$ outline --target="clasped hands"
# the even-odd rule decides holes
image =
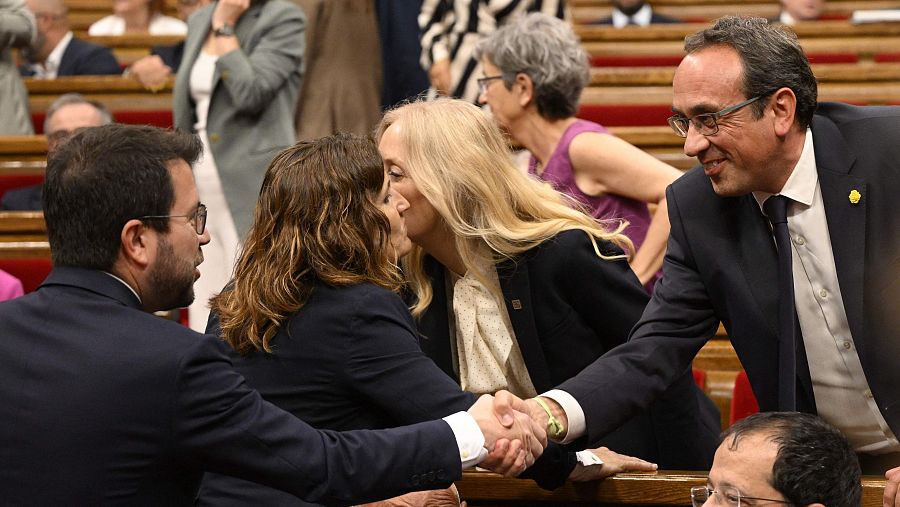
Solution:
[[[549,416],[546,410],[533,399],[522,400],[508,391],[499,391],[493,396],[484,394],[468,411],[475,419],[485,436],[485,446],[489,451],[489,456],[479,465],[506,476],[516,476],[534,463],[548,443],[546,431]],[[620,454],[603,447],[589,450],[603,461],[601,465],[584,465],[579,463],[568,478],[573,481],[580,482],[600,479],[622,471],[651,472],[657,469],[656,465],[638,458]],[[555,401],[545,398],[546,405],[564,428],[568,428],[568,421],[565,413]]]

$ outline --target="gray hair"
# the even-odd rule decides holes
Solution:
[[[582,91],[590,80],[588,56],[581,46],[579,39],[565,21],[542,13],[532,13],[514,20],[478,43],[475,49],[476,59],[486,58],[501,70],[506,88],[511,89],[517,73],[525,73],[533,81],[536,106],[540,115],[551,120],[567,118],[575,115]]]
[[[718,46],[729,46],[739,55],[743,68],[742,90],[746,98],[766,96],[783,87],[791,88],[797,98],[796,115],[798,124],[802,127],[808,127],[817,106],[817,84],[806,56],[800,46],[796,35],[778,24],[771,24],[763,18],[726,16],[717,20],[713,26],[685,38],[684,50],[689,54],[708,48]],[[765,107],[765,102],[757,101],[750,106],[758,119]]]
[[[97,101],[89,99],[78,93],[66,93],[57,98],[47,109],[44,124],[44,132],[48,134],[51,119],[58,110],[65,106],[75,104],[87,104],[95,108],[101,118],[101,125],[106,125],[113,122],[112,115],[106,106]]]

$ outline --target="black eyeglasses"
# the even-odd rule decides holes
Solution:
[[[488,83],[493,80],[502,79],[504,75],[497,75],[493,76],[488,76],[477,79],[478,89],[480,94],[485,93]]]
[[[749,99],[734,105],[725,108],[717,112],[699,114],[693,117],[689,118],[679,115],[675,115],[668,118],[668,123],[678,136],[683,137],[687,137],[689,125],[692,125],[697,132],[705,136],[715,135],[719,129],[717,121],[720,118],[733,113],[767,95],[763,94]]]
[[[783,504],[792,505],[789,501],[747,496],[742,495],[737,489],[730,487],[726,487],[719,490],[713,490],[707,486],[691,487],[691,498],[693,507],[701,507],[711,498],[713,498],[713,504],[718,506],[739,507],[742,505],[741,500],[749,500],[771,502]]]
[[[200,203],[194,213],[187,215],[154,215],[138,217],[139,220],[154,219],[173,218],[180,217],[187,218],[194,224],[195,231],[198,235],[202,235],[205,230],[207,218],[207,206]]]

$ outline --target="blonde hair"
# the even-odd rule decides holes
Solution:
[[[481,109],[465,101],[442,98],[434,101],[408,103],[386,113],[376,130],[376,139],[380,140],[386,130],[395,124],[401,124],[400,139],[406,151],[407,173],[423,196],[435,209],[455,237],[455,246],[466,268],[488,287],[486,276],[477,267],[485,254],[491,255],[490,263],[497,263],[533,248],[563,231],[574,229],[584,231],[590,238],[598,257],[609,260],[623,258],[624,255],[605,255],[597,245],[596,239],[612,242],[628,252],[633,252],[632,242],[621,233],[626,224],[620,223],[611,231],[579,209],[575,201],[521,172],[514,166],[507,143],[497,126]],[[411,309],[414,316],[420,316],[432,301],[431,286],[424,272],[424,250],[415,245],[403,261],[405,277],[417,299]]]

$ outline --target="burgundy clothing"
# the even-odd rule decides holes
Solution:
[[[643,243],[646,236],[651,218],[646,203],[619,195],[605,194],[590,196],[581,191],[576,184],[569,152],[569,148],[575,137],[584,132],[609,133],[607,129],[600,125],[589,121],[579,119],[567,128],[541,174],[537,175],[537,160],[532,156],[529,163],[529,173],[552,184],[555,189],[574,198],[587,207],[591,215],[600,220],[627,220],[629,224],[623,232],[633,242],[635,249],[639,249]],[[651,290],[657,279],[661,276],[661,272],[646,284]]]

